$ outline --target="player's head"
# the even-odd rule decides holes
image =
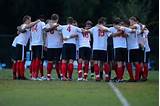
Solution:
[[[23,18],[23,23],[28,24],[31,22],[31,16],[27,15],[26,14]]]
[[[38,18],[42,21],[45,22],[46,18],[45,15],[41,14],[41,16],[40,14]]]
[[[98,20],[98,24],[100,24],[105,25],[106,23],[106,18],[104,17],[100,17]]]
[[[87,20],[85,24],[85,28],[90,29],[92,27],[93,23],[89,20]]]
[[[59,19],[59,15],[57,14],[52,14],[51,16],[51,20],[56,22],[57,23]]]
[[[129,18],[130,24],[131,25],[133,25],[139,22],[137,20],[136,17],[133,17],[133,16]]]
[[[67,24],[73,24],[73,20],[75,20],[71,17],[68,17],[67,20]]]
[[[142,22],[141,21],[139,17],[138,16],[134,16],[137,20],[138,23]]]
[[[124,22],[124,26],[128,27],[129,25],[130,27],[130,23],[128,19],[127,19],[122,22]]]
[[[74,19],[72,25],[77,26],[78,26],[78,22],[75,20]]]
[[[113,21],[113,25],[118,25],[123,24],[121,22],[123,21],[119,18],[115,18]]]

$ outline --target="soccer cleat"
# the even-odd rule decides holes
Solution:
[[[117,83],[121,83],[125,81],[122,79],[120,80],[116,80],[115,82]]]
[[[88,81],[88,80],[84,78],[83,81]]]
[[[36,81],[36,78],[32,77],[30,80]]]
[[[67,81],[67,78],[66,77],[62,77],[62,81]]]
[[[47,81],[51,81],[51,78],[47,78]]]
[[[40,78],[43,80],[47,80],[47,78],[43,76]]]
[[[98,77],[97,76],[96,81],[101,81],[100,77]]]
[[[38,78],[35,79],[38,81],[42,81],[42,79],[38,77]]]
[[[84,79],[82,78],[78,78],[78,81],[82,81]]]

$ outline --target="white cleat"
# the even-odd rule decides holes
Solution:
[[[36,81],[37,79],[33,77],[32,76],[31,80]]]
[[[43,80],[47,80],[47,78],[43,76],[40,78]]]
[[[42,79],[38,77],[38,78],[35,79],[38,81],[42,81]]]
[[[78,81],[82,81],[84,79],[82,78],[78,78]]]

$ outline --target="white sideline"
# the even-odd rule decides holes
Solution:
[[[112,89],[122,104],[124,106],[130,106],[130,104],[128,102],[119,90],[112,82],[109,82],[108,84]]]

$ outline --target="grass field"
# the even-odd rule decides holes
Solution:
[[[64,81],[66,82],[56,80],[50,81],[34,81],[24,80],[26,81],[18,80],[12,80],[12,75],[10,70],[3,70],[1,71],[0,72],[0,106],[122,106],[121,102],[120,101],[107,82],[102,81],[100,82],[96,82],[92,80],[90,80],[87,82],[79,82],[75,80],[73,81]],[[119,90],[127,100],[131,106],[158,106],[159,91],[159,84],[158,86],[159,78],[159,72],[157,71],[150,71],[149,76],[149,80],[145,82],[141,82],[119,83],[114,83],[114,84]],[[127,74],[125,74],[125,78],[128,78]],[[28,71],[27,74],[28,76]]]

